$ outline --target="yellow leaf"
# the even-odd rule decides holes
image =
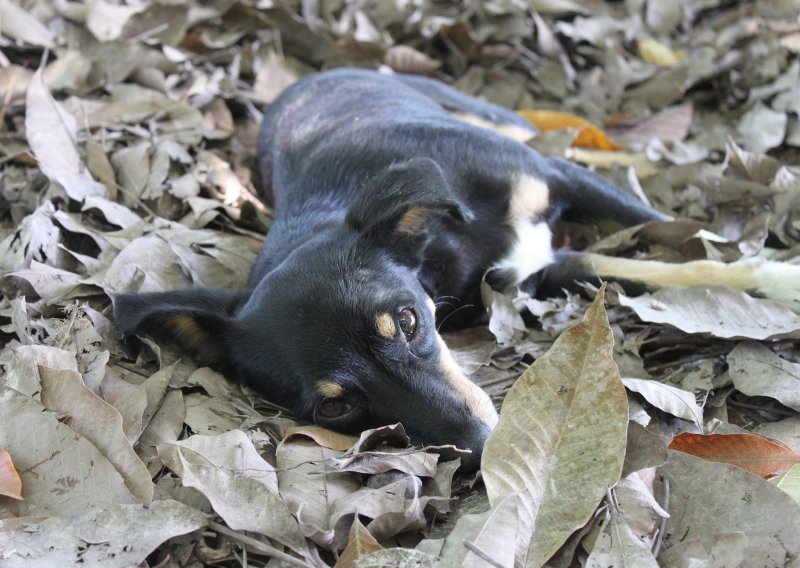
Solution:
[[[638,42],[640,54],[645,61],[667,68],[673,67],[685,59],[687,54],[685,50],[674,50],[668,46],[652,39],[643,39]]]
[[[600,129],[587,120],[575,115],[555,111],[539,110],[522,110],[517,113],[542,131],[547,131],[568,128],[575,128],[579,130],[579,134],[573,142],[573,146],[591,148],[608,151],[620,150],[619,146]]]

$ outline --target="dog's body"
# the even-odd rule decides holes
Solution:
[[[338,70],[310,76],[291,87],[267,110],[259,142],[259,160],[266,198],[275,203],[275,221],[244,291],[194,290],[117,297],[115,312],[116,323],[126,332],[153,327],[169,330],[186,346],[304,418],[345,431],[399,421],[424,444],[451,444],[474,451],[462,457],[465,470],[477,468],[483,442],[498,418],[489,397],[460,373],[437,331],[437,320],[462,325],[476,314],[459,306],[480,305],[479,286],[484,278],[497,288],[517,285],[550,290],[582,280],[612,277],[644,287],[700,282],[731,284],[763,295],[792,296],[782,286],[764,284],[763,270],[713,263],[697,264],[693,270],[671,271],[670,265],[552,251],[551,225],[565,213],[576,219],[608,219],[627,226],[666,218],[585,169],[559,159],[546,159],[512,138],[452,117],[452,112],[509,133],[533,133],[531,128],[509,111],[472,99],[433,80],[353,70]]]

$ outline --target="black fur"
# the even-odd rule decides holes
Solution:
[[[472,99],[430,79],[383,76],[370,71],[338,70],[307,77],[285,91],[267,111],[261,131],[258,151],[265,198],[275,203],[276,219],[244,290],[237,292],[196,290],[116,297],[115,320],[125,333],[150,328],[166,329],[195,352],[304,418],[345,431],[399,420],[423,444],[451,444],[474,451],[462,459],[466,470],[478,468],[481,448],[493,422],[482,402],[468,401],[470,391],[454,378],[432,314],[426,307],[432,297],[448,300],[436,314],[438,320],[461,326],[480,313],[479,285],[483,277],[513,246],[517,237],[507,221],[514,180],[523,174],[545,182],[551,194],[547,208],[534,214],[530,222],[552,221],[566,211],[578,218],[606,217],[627,225],[665,218],[583,168],[558,159],[547,159],[517,141],[452,118],[447,110],[472,113],[495,123],[526,125],[510,111]],[[321,381],[341,386],[343,401],[358,410],[336,420],[319,414],[326,397],[319,392]],[[413,307],[419,322],[416,333],[409,341],[397,328],[400,309]],[[395,336],[387,338],[375,328],[380,313],[394,317]],[[510,274],[497,272],[494,276],[505,281]]]

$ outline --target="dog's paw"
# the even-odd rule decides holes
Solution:
[[[756,285],[753,292],[759,296],[776,301],[788,306],[794,311],[800,313],[800,265],[795,265],[782,262],[770,261],[759,259],[749,259],[744,261],[751,269]]]

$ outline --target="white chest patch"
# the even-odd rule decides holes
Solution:
[[[514,285],[519,284],[531,275],[539,271],[553,262],[554,258],[552,246],[552,233],[546,222],[535,223],[526,219],[515,223],[514,227],[517,240],[512,247],[508,255],[495,264],[493,268],[511,272],[515,274]]]
[[[492,267],[515,274],[514,285],[519,284],[527,278],[553,262],[552,233],[546,222],[536,220],[549,207],[549,189],[543,181],[527,175],[517,175],[512,182],[508,222],[515,234],[515,242],[507,255]]]

